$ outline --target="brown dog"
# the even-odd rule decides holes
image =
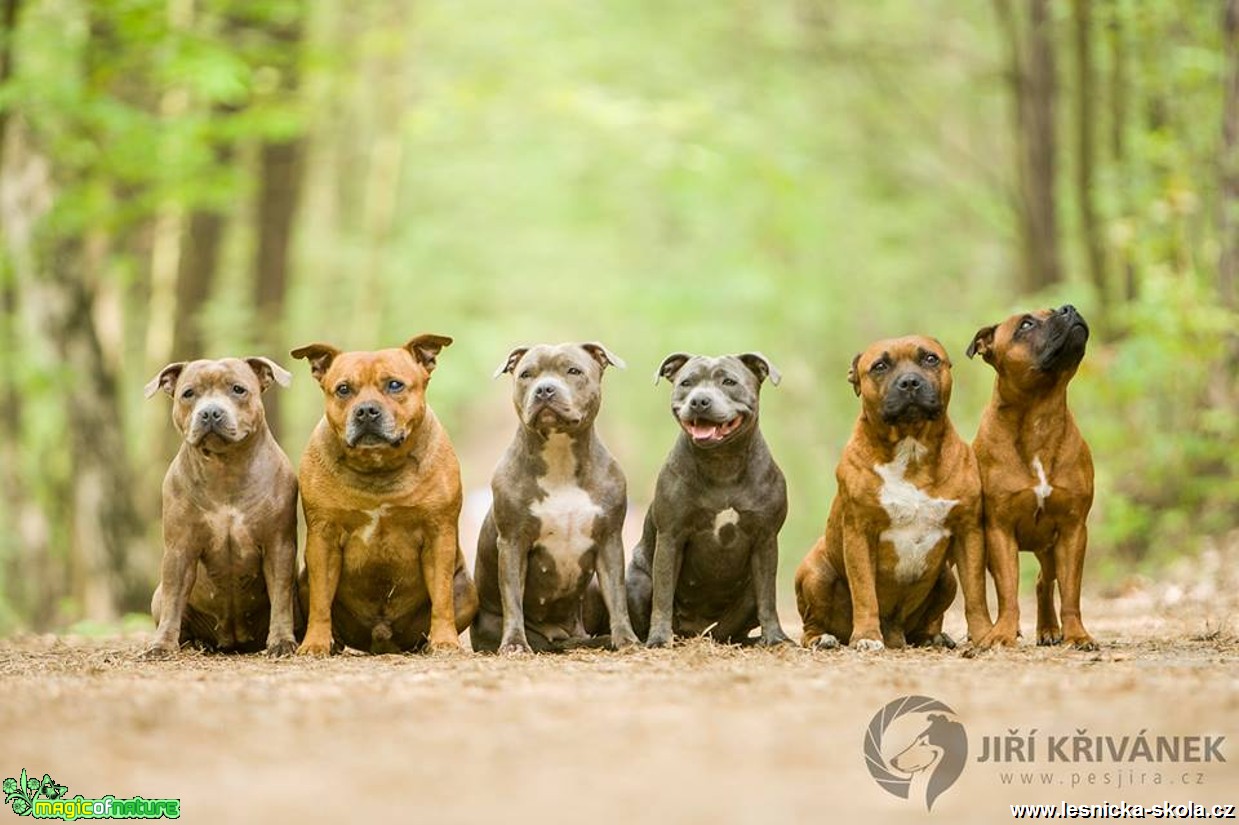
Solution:
[[[943,615],[957,593],[952,563],[961,565],[970,638],[978,638],[991,628],[984,596],[984,548],[980,522],[981,488],[975,457],[953,428],[947,413],[952,386],[949,358],[940,344],[931,338],[913,336],[876,342],[854,359],[848,378],[862,402],[862,410],[836,471],[838,488],[824,533],[798,567],[795,583],[798,607],[804,622],[804,646],[830,648],[844,638],[861,651],[903,647],[906,643],[955,646],[942,630]]]
[[[1000,324],[980,329],[966,352],[970,357],[979,353],[997,372],[993,396],[983,415],[974,444],[982,478],[988,562],[998,593],[998,617],[990,634],[979,641],[981,646],[1014,645],[1019,631],[1018,578],[1018,550],[1032,551],[1041,565],[1037,583],[1037,638],[1039,644],[1067,643],[1081,649],[1096,650],[1096,644],[1081,622],[1080,590],[1087,535],[1086,520],[1093,498],[1094,470],[1091,455],[1067,405],[1067,387],[1083,358],[1090,329],[1071,305],[1013,316]],[[1054,587],[1057,580],[1061,600],[1061,627],[1055,610]]]
[[[268,429],[260,395],[275,382],[287,387],[292,376],[266,357],[170,363],[144,388],[148,398],[161,389],[173,398],[173,421],[184,440],[163,481],[163,554],[160,584],[153,595],[152,612],[158,627],[147,657],[173,655],[183,640],[212,649],[249,652],[265,648],[269,655],[289,655],[295,650],[293,585],[296,571],[296,514],[297,482],[290,463]]]
[[[462,501],[459,463],[447,435],[426,402],[425,393],[438,354],[452,339],[437,335],[419,335],[402,347],[370,352],[343,352],[326,344],[312,344],[292,351],[293,357],[307,359],[326,399],[326,413],[315,429],[301,461],[300,480],[307,531],[308,627],[298,654],[327,655],[334,643],[376,653],[419,650],[429,641],[430,650],[459,649],[459,634],[472,622],[478,598],[458,544],[458,521]]]

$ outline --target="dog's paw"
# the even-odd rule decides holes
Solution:
[[[757,643],[760,647],[773,647],[792,644],[792,640],[780,629],[775,632],[762,634]]]
[[[332,643],[330,639],[325,640],[314,639],[307,637],[297,649],[296,655],[301,656],[324,657],[331,655],[332,651]]]
[[[883,641],[875,639],[863,638],[852,641],[851,647],[860,652],[877,652],[885,650],[886,646]]]
[[[267,646],[265,652],[268,657],[275,658],[280,658],[294,655],[297,651],[297,644],[294,639],[289,638],[270,641]]]
[[[820,636],[815,639],[807,645],[810,649],[817,650],[837,650],[840,646],[839,640],[834,636],[828,633]]]
[[[520,656],[532,653],[532,649],[525,638],[520,637],[502,641],[498,648],[497,652],[501,655],[510,656]]]
[[[1087,632],[1082,634],[1066,637],[1063,640],[1065,644],[1076,650],[1085,651],[1096,651],[1100,649],[1098,644]]]
[[[609,647],[613,650],[622,650],[634,648],[640,645],[640,641],[633,632],[630,630],[625,632],[612,632]]]
[[[159,643],[154,643],[143,651],[138,658],[142,661],[161,661],[171,659],[175,657],[178,651],[178,646]]]
[[[656,633],[651,632],[646,642],[646,648],[663,648],[670,647],[672,642],[670,634]]]
[[[464,650],[457,638],[450,641],[428,642],[424,651],[429,655],[436,657],[451,657],[463,654]]]
[[[995,647],[1016,647],[1018,638],[1018,632],[1013,630],[1009,630],[996,624],[992,630],[987,634],[975,642],[975,647],[983,650]]]
[[[1063,635],[1061,629],[1057,627],[1051,627],[1049,628],[1039,629],[1037,633],[1037,644],[1040,646],[1050,646],[1059,645],[1063,640]]]
[[[924,641],[921,646],[950,649],[955,649],[957,644],[953,638],[944,632],[941,632],[929,638]]]

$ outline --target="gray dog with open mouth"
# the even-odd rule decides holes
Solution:
[[[475,651],[499,652],[554,651],[589,642],[583,621],[583,600],[596,572],[603,602],[610,614],[610,645],[619,648],[637,643],[627,614],[621,533],[626,511],[626,482],[621,469],[595,433],[593,424],[601,403],[601,378],[607,365],[623,366],[622,361],[599,343],[523,346],[512,351],[494,375],[514,374],[514,403],[520,423],[514,439],[497,467],[492,480],[493,504],[481,527],[475,571],[481,605],[470,631]]]
[[[628,609],[637,633],[652,647],[668,645],[673,637],[707,634],[723,642],[744,642],[753,628],[761,627],[760,644],[770,645],[789,641],[777,617],[775,592],[778,555],[777,537],[787,514],[786,483],[758,428],[759,390],[765,378],[777,385],[780,373],[759,353],[711,357],[678,353],[666,357],[655,376],[673,382],[671,409],[681,431],[658,477],[655,496],[645,520],[643,533],[627,572]]]

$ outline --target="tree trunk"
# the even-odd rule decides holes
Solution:
[[[1081,231],[1089,277],[1097,294],[1099,305],[1098,318],[1102,333],[1108,329],[1111,303],[1103,242],[1093,191],[1095,181],[1096,153],[1094,127],[1096,116],[1093,102],[1098,98],[1093,63],[1092,40],[1092,18],[1090,0],[1073,0],[1077,78],[1076,99],[1076,156],[1076,194],[1081,221]]]
[[[1055,68],[1052,25],[1048,0],[1029,0],[1030,11],[1026,22],[1010,0],[994,0],[998,16],[1005,30],[1011,57],[1010,79],[1014,117],[1018,195],[1016,208],[1022,247],[1021,285],[1023,292],[1036,292],[1062,281],[1056,206]]]
[[[1237,305],[1236,289],[1239,278],[1239,0],[1227,0],[1223,22],[1226,64],[1222,125],[1220,215],[1220,254],[1218,280],[1218,293],[1224,305],[1233,310]]]
[[[1127,51],[1124,40],[1125,34],[1123,5],[1119,0],[1111,0],[1108,31],[1110,68],[1109,81],[1109,97],[1111,110],[1110,127],[1110,161],[1119,173],[1118,196],[1120,214],[1127,215],[1129,203],[1127,177],[1126,133],[1129,108],[1129,84],[1127,72]],[[1133,303],[1139,296],[1139,284],[1130,248],[1131,239],[1126,239],[1118,249],[1119,263],[1122,274],[1122,296],[1125,301]]]
[[[169,360],[190,360],[206,357],[201,313],[211,294],[218,270],[219,255],[226,224],[226,216],[215,208],[200,208],[193,211],[188,220],[182,239],[176,277],[176,288],[172,348]],[[229,157],[232,152],[220,151],[220,156]]]

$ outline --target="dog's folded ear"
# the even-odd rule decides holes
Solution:
[[[966,351],[967,357],[972,358],[979,353],[987,363],[992,363],[994,338],[997,326],[991,325],[978,330]]]
[[[170,396],[173,394],[178,379],[188,362],[174,362],[167,365],[152,379],[144,386],[144,396],[148,399],[161,389]]]
[[[749,352],[736,356],[759,378],[759,383],[764,381],[768,378],[773,385],[778,386],[781,380],[781,374],[775,366],[760,352]]]
[[[607,366],[612,365],[621,369],[626,369],[626,363],[602,344],[597,342],[589,342],[579,345],[598,362],[604,371]]]
[[[513,372],[521,359],[530,348],[529,346],[520,346],[513,349],[506,357],[505,361],[500,364],[493,373],[492,378],[497,378],[503,374]]]
[[[261,390],[265,392],[274,382],[285,388],[291,384],[292,374],[268,358],[257,356],[244,358],[259,379]]]
[[[428,373],[433,371],[437,363],[437,357],[442,349],[450,345],[454,341],[451,337],[435,334],[421,334],[410,339],[404,346],[425,369]]]
[[[672,378],[684,365],[692,356],[687,353],[674,353],[667,356],[660,365],[654,377],[654,383],[657,384],[660,379],[665,378],[670,381]]]
[[[292,350],[290,354],[293,358],[307,360],[310,365],[312,376],[321,383],[331,364],[341,351],[333,346],[321,343],[314,343]]]
[[[854,391],[857,396],[861,395],[860,377],[859,370],[859,362],[861,355],[859,352],[853,359],[850,366],[847,375],[848,382],[853,386]]]

